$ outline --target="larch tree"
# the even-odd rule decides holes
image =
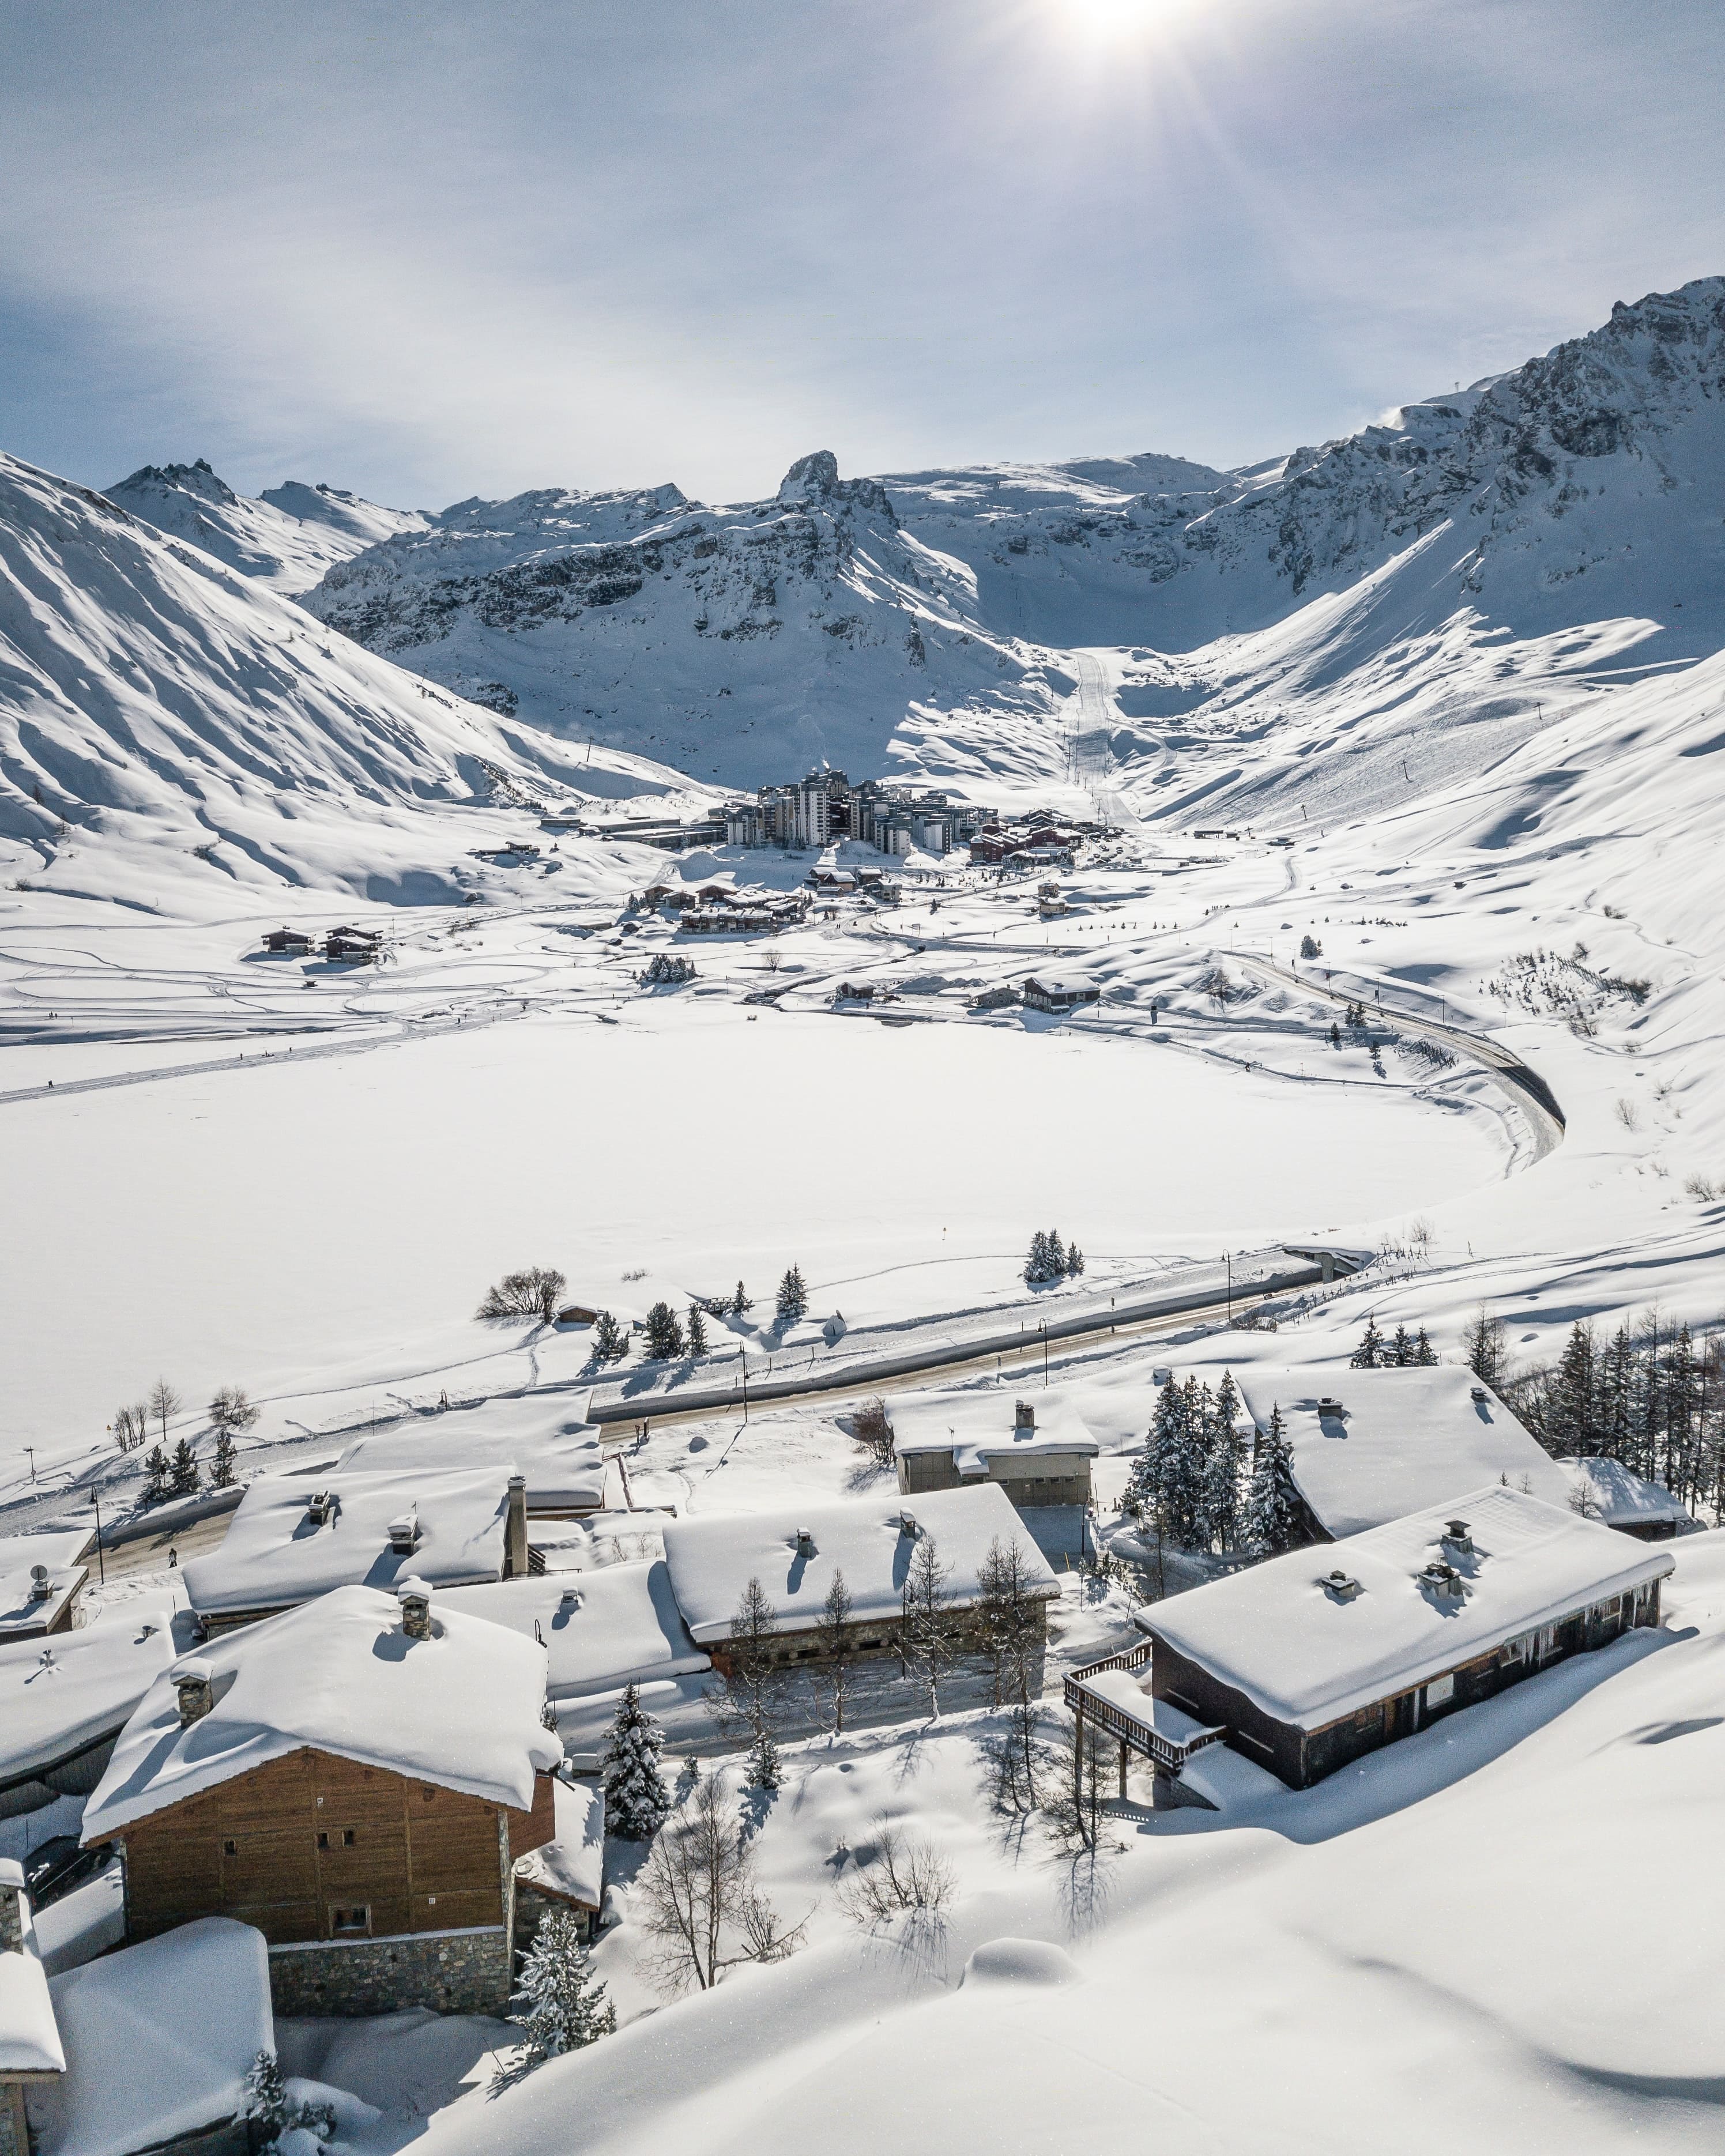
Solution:
[[[781,1960],[801,1945],[808,1922],[786,1930],[756,1882],[752,1853],[725,1799],[718,1774],[698,1775],[686,1803],[659,1833],[631,1895],[631,1911],[656,1946],[649,1960],[654,1978],[667,1992],[680,1992],[692,1983],[705,1991],[716,1984],[727,1969],[742,1962]]]
[[[938,1685],[957,1656],[947,1627],[948,1602],[947,1585],[952,1569],[939,1558],[937,1539],[925,1530],[920,1532],[902,1584],[901,1650],[906,1673],[915,1676],[928,1691],[931,1717],[939,1718]]]
[[[820,1666],[832,1718],[832,1733],[835,1738],[844,1733],[845,1708],[851,1689],[851,1673],[856,1655],[852,1628],[853,1601],[842,1568],[837,1566],[823,1604],[818,1635]]]
[[[728,1655],[732,1671],[726,1681],[727,1695],[752,1736],[757,1738],[769,1722],[768,1691],[778,1626],[758,1577],[752,1576],[747,1582],[731,1622]]]
[[[167,1443],[167,1427],[168,1420],[181,1411],[183,1406],[182,1397],[165,1378],[158,1378],[151,1389],[147,1401],[147,1414],[157,1423],[162,1444]]]

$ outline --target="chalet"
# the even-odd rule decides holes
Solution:
[[[1498,1479],[1558,1506],[1568,1504],[1570,1490],[1563,1473],[1497,1397],[1463,1365],[1364,1370],[1336,1367],[1293,1371],[1249,1368],[1236,1378],[1246,1410],[1260,1436],[1278,1408],[1292,1454],[1292,1477],[1303,1511],[1302,1525],[1313,1542],[1353,1535]]]
[[[1015,1006],[1020,1000],[1018,992],[1007,984],[999,984],[981,993],[972,1000],[969,1008],[973,1012],[983,1013]]]
[[[832,1001],[835,1004],[850,1002],[868,1004],[874,1002],[875,993],[875,983],[845,981],[841,983],[833,990]]]
[[[518,1473],[523,1481],[528,1519],[575,1519],[603,1509],[607,1466],[598,1426],[572,1421],[563,1428],[530,1436],[480,1428],[480,1411],[467,1410],[444,1416],[430,1426],[418,1424],[359,1438],[341,1456],[336,1473],[383,1473],[410,1480],[421,1471],[490,1469],[504,1477]]]
[[[1064,1013],[1100,1000],[1101,988],[1093,982],[1075,976],[1046,974],[1026,979],[1021,992],[1025,1006],[1048,1013]]]
[[[353,963],[368,963],[375,961],[381,942],[381,937],[374,932],[344,927],[330,930],[324,941],[323,953],[327,960]]]
[[[1060,1394],[1044,1394],[1040,1428],[1034,1404],[1019,1399],[1009,1415],[999,1394],[942,1394],[896,1402],[892,1417],[899,1488],[906,1496],[992,1482],[1002,1487],[1017,1511],[1046,1507],[1088,1507],[1091,1495],[1091,1463],[1101,1447],[1072,1405]]]
[[[264,1940],[252,1926],[220,1917],[203,1919],[165,1936],[95,1959],[49,1979],[49,2001],[64,2057],[64,2070],[26,2090],[30,2144],[35,2156],[249,2156],[257,2142],[245,2112],[248,2076],[260,2051],[275,2054],[275,2035]]]
[[[547,1655],[547,1693],[553,1706],[670,1678],[701,1674],[711,1668],[711,1657],[691,1638],[663,1559],[606,1564],[580,1573],[552,1573],[449,1590],[439,1597],[439,1607],[485,1619],[538,1641]]]
[[[260,1626],[222,1638],[162,1672],[129,1722],[84,1815],[84,1842],[116,1840],[125,1854],[127,1938],[147,1940],[203,1917],[227,1917],[255,1926],[267,1941],[271,1992],[279,2014],[372,2014],[416,2005],[448,2012],[503,2014],[512,1987],[515,1861],[555,1837],[552,1775],[562,1762],[561,1743],[544,1725],[546,1652],[535,1641],[441,1604],[425,1582],[407,1578],[392,1595],[367,1586],[341,1586]]]
[[[313,947],[314,939],[309,933],[283,927],[264,935],[262,941],[264,948],[273,954],[298,956],[308,954]]]
[[[119,1732],[157,1676],[192,1640],[192,1618],[164,1596],[126,1603],[94,1625],[0,1647],[0,1816],[14,1817],[52,1804],[63,1796],[87,1796],[102,1776]]]
[[[1645,1542],[1671,1540],[1693,1525],[1692,1517],[1682,1502],[1662,1485],[1635,1475],[1621,1462],[1609,1457],[1591,1456],[1559,1460],[1557,1465],[1571,1483],[1571,1506],[1588,1517]]]
[[[694,1642],[711,1653],[715,1667],[728,1674],[732,1620],[749,1578],[760,1580],[776,1627],[772,1659],[783,1666],[820,1661],[823,1606],[836,1572],[842,1570],[852,1601],[850,1647],[860,1656],[896,1652],[901,1641],[903,1584],[917,1541],[930,1537],[947,1573],[942,1593],[955,1641],[973,1639],[983,1572],[993,1542],[1019,1550],[1030,1598],[1040,1606],[1059,1598],[1057,1580],[998,1485],[932,1491],[894,1507],[869,1500],[826,1502],[758,1514],[697,1516],[667,1521],[662,1531],[672,1592]]]
[[[83,1557],[95,1538],[80,1529],[70,1534],[24,1535],[0,1539],[0,1645],[69,1632],[89,1576]]]
[[[1136,1614],[1150,1642],[1148,1695],[1213,1731],[1293,1788],[1304,1789],[1360,1757],[1575,1655],[1604,1646],[1633,1628],[1660,1623],[1661,1582],[1675,1567],[1671,1553],[1642,1548],[1568,1509],[1497,1481],[1316,1551],[1298,1550],[1153,1604]]]
[[[65,2054],[53,2010],[49,1979],[43,1967],[21,1864],[14,1858],[0,1858],[0,2156],[30,2156],[32,2136],[26,2113],[28,2097],[56,2084],[65,2072]]]
[[[439,1587],[503,1578],[529,1570],[525,1480],[500,1466],[407,1472],[259,1475],[249,1487],[220,1546],[187,1562],[182,1574],[191,1607],[208,1632],[249,1625],[351,1584],[388,1589],[410,1573]]]

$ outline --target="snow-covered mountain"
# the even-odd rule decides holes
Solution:
[[[1538,682],[1613,664],[1629,643],[1650,644],[1637,663],[1690,661],[1725,639],[1720,603],[1725,279],[1618,306],[1604,326],[1471,389],[1414,403],[1356,434],[1233,474],[1162,455],[841,479],[830,454],[801,459],[769,501],[715,508],[669,487],[598,495],[551,489],[498,503],[470,501],[333,567],[306,603],[321,619],[457,690],[562,732],[649,752],[724,783],[750,784],[812,759],[970,783],[1065,778],[1073,722],[1060,654],[1076,647],[1119,649],[1109,745],[1122,788],[1148,814],[1234,786],[1209,764],[1183,784],[1181,756],[1217,732],[1230,755],[1280,729],[1288,757],[1312,759],[1338,681],[1357,674],[1367,701],[1411,697],[1421,723],[1391,728],[1394,758],[1418,747],[1431,701],[1491,727],[1538,712]]]
[[[501,802],[542,792],[608,797],[679,790],[679,775],[636,758],[578,755],[567,745],[469,705],[326,629],[290,601],[141,521],[106,499],[0,456],[0,850],[39,874],[76,850],[168,850],[212,875],[363,888],[386,898],[418,876],[422,896],[454,896],[436,872],[459,847],[426,812]],[[91,888],[116,889],[111,876],[90,870]]]
[[[237,495],[202,458],[191,465],[146,465],[106,490],[109,499],[170,536],[187,542],[244,574],[288,594],[309,591],[332,565],[401,532],[427,529],[430,520],[422,513],[382,507],[338,488],[290,481],[254,499]]]

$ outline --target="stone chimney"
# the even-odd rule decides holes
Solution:
[[[213,1706],[213,1670],[209,1663],[201,1658],[179,1662],[171,1673],[177,1691],[179,1717],[182,1727],[187,1727],[212,1712]]]
[[[24,1876],[22,1864],[16,1859],[0,1859],[0,1953],[23,1951],[23,1918],[22,1902],[24,1892]]]
[[[1035,1428],[1035,1419],[1034,1404],[1027,1400],[1020,1399],[1016,1403],[1014,1413],[1014,1434],[1033,1434]]]
[[[395,1590],[401,1612],[403,1632],[410,1640],[428,1640],[433,1638],[431,1612],[432,1589],[424,1579],[413,1576],[401,1581]]]
[[[392,1553],[397,1554],[412,1554],[419,1540],[419,1528],[416,1506],[412,1506],[403,1513],[389,1522],[388,1531]]]
[[[526,1577],[529,1568],[526,1477],[517,1474],[510,1476],[507,1486],[507,1512],[503,1578]]]

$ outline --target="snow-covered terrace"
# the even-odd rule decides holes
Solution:
[[[686,1517],[666,1522],[663,1536],[672,1587],[693,1639],[701,1645],[725,1640],[744,1587],[752,1577],[759,1579],[777,1625],[784,1630],[810,1630],[819,1623],[835,1572],[843,1571],[856,1624],[895,1620],[901,1615],[903,1584],[920,1536],[933,1539],[941,1563],[951,1568],[942,1593],[949,1608],[963,1609],[980,1599],[982,1571],[993,1541],[1019,1548],[1029,1594],[1042,1601],[1058,1598],[1059,1584],[1000,1486],[985,1484],[963,1489],[925,1492],[901,1502],[866,1499],[803,1505],[748,1514]],[[805,1534],[813,1548],[799,1548],[799,1537]]]
[[[1694,1523],[1687,1507],[1664,1486],[1636,1475],[1619,1460],[1607,1457],[1589,1456],[1563,1460],[1557,1464],[1591,1516],[1609,1527],[1632,1532],[1653,1528],[1679,1528]]]
[[[123,1831],[126,1825],[305,1746],[523,1810],[532,1804],[535,1772],[549,1772],[562,1762],[561,1742],[543,1727],[546,1652],[530,1638],[432,1599],[433,1637],[408,1637],[394,1595],[347,1585],[284,1614],[223,1636],[159,1676],[121,1733],[107,1769],[85,1811],[83,1837],[90,1843]],[[176,1677],[208,1671],[214,1704],[200,1717],[182,1724]]]
[[[202,1616],[282,1608],[352,1584],[392,1589],[398,1579],[413,1574],[437,1587],[501,1578],[505,1559],[508,1467],[482,1467],[367,1474],[340,1469],[260,1476],[248,1488],[221,1546],[186,1564],[183,1576],[192,1607]],[[413,1538],[392,1537],[393,1527],[412,1517]],[[319,1520],[314,1501],[334,1497]]]
[[[554,1838],[517,1860],[513,1866],[516,1878],[547,1894],[596,1912],[602,1907],[603,1891],[604,1798],[602,1788],[595,1783],[569,1783],[558,1779],[552,1784]]]
[[[0,1951],[0,2077],[62,2073],[66,2064],[23,1883],[23,1867],[16,1859],[0,1859],[0,1895],[17,1903],[21,1940],[18,1948]]]
[[[1332,1545],[1296,1551],[1141,1609],[1135,1619],[1142,1630],[1243,1693],[1276,1722],[1316,1730],[1596,1603],[1666,1577],[1674,1558],[1522,1491],[1495,1482]],[[1458,1591],[1439,1592],[1421,1576],[1435,1561],[1454,1568]],[[1450,1522],[1466,1522],[1471,1552],[1445,1538]]]
[[[1461,1365],[1364,1370],[1334,1366],[1294,1370],[1245,1367],[1236,1374],[1240,1393],[1256,1430],[1266,1432],[1278,1406],[1291,1450],[1293,1481],[1321,1526],[1335,1537],[1356,1534],[1500,1478],[1560,1507],[1568,1503],[1569,1485],[1562,1471],[1492,1392]]]

